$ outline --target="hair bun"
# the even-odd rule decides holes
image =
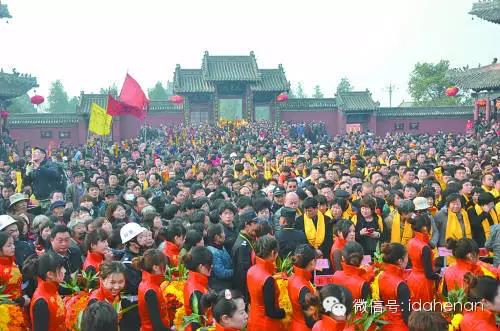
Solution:
[[[456,239],[452,238],[448,238],[446,241],[446,247],[451,250],[454,251],[452,250],[456,249],[458,242]]]

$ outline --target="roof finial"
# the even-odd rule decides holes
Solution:
[[[204,55],[206,56],[210,55],[209,54],[208,50],[205,50]]]
[[[181,68],[180,64],[176,64],[176,70]]]
[[[493,60],[492,64],[496,64],[498,60],[495,56],[495,58]]]
[[[252,51],[254,50],[250,51],[250,56],[255,57],[254,51]]]

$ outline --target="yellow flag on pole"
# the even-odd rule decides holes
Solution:
[[[108,115],[106,110],[95,103],[91,103],[91,110],[89,124],[89,131],[102,136],[109,135],[111,131],[112,116]]]

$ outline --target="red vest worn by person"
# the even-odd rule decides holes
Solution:
[[[332,269],[336,261],[334,261],[334,252],[336,251],[340,251],[342,252],[347,242],[347,240],[339,238],[340,237],[335,237],[335,239],[330,252],[330,260],[332,267]]]
[[[96,273],[99,272],[99,268],[101,264],[103,261],[104,257],[101,253],[95,252],[91,252],[89,251],[83,265],[83,270],[86,271],[88,267],[92,267],[95,269]]]
[[[188,278],[185,284],[184,289],[184,301],[185,315],[188,316],[192,314],[191,297],[195,291],[201,292],[203,294],[208,294],[208,277],[200,273],[192,271],[189,271]],[[191,324],[184,329],[187,331],[193,330]],[[200,303],[198,303],[198,307],[200,307]]]
[[[164,279],[164,274],[154,275],[146,271],[142,271],[142,280],[138,288],[138,306],[139,314],[141,322],[141,331],[152,331],[153,327],[150,316],[146,301],[146,292],[152,290],[156,295],[158,302],[159,313],[163,323],[167,327],[169,327],[169,323],[167,309],[167,305],[165,301],[164,297],[160,289],[160,285]]]
[[[312,294],[316,291],[311,283],[312,273],[304,269],[294,266],[293,267],[293,272],[292,276],[288,279],[288,294],[291,301],[292,307],[292,319],[290,329],[292,331],[306,331],[311,330],[307,325],[305,321],[302,306],[300,302],[300,293],[303,288],[307,288],[310,292]]]
[[[447,268],[444,273],[443,279],[446,283],[446,287],[448,292],[457,288],[464,288],[464,275],[469,272],[470,272],[476,276],[480,276],[483,275],[483,271],[481,270],[480,266],[476,264],[466,260],[457,258],[455,264]]]
[[[163,253],[168,257],[169,261],[169,265],[172,267],[177,267],[179,262],[178,257],[180,252],[180,248],[178,246],[171,242],[167,241],[165,241],[165,245]]]
[[[476,330],[485,331],[498,331],[498,328],[496,327],[495,314],[487,310],[481,310],[478,305],[478,310],[474,311],[466,311],[461,321],[459,326],[461,331],[478,331]]]
[[[383,270],[380,274],[378,279],[380,292],[380,297],[386,307],[390,307],[384,317],[384,320],[390,322],[382,327],[382,331],[405,331],[409,329],[403,319],[403,317],[397,295],[397,291],[400,284],[404,282],[404,270],[393,264],[384,263]]]
[[[21,290],[22,282],[22,276],[19,269],[14,260],[14,257],[0,257],[0,285],[5,287],[3,293],[10,295],[10,299],[16,299],[22,296],[22,288]]]
[[[411,273],[407,279],[407,283],[410,289],[411,297],[411,302],[418,302],[419,301],[423,303],[428,302],[432,302],[435,292],[435,282],[425,276],[424,266],[423,265],[422,252],[425,247],[429,247],[431,254],[431,264],[434,259],[434,255],[432,249],[428,246],[429,236],[420,232],[414,232],[415,237],[409,240],[408,245],[408,253],[412,266]]]
[[[249,269],[247,275],[247,284],[251,303],[247,331],[261,331],[268,330],[277,331],[281,330],[281,320],[269,318],[265,313],[264,294],[264,285],[267,279],[272,277],[275,271],[275,266],[273,262],[264,260],[256,256],[256,264]],[[275,302],[276,308],[279,308],[279,297],[280,293],[278,285],[275,282]]]
[[[332,277],[332,282],[335,284],[341,285],[347,288],[351,293],[353,297],[353,300],[362,299],[362,289],[364,284],[367,283],[365,278],[363,276],[366,272],[364,269],[350,265],[349,265],[342,261],[342,271],[337,271]]]
[[[38,285],[32,298],[30,309],[30,315],[32,323],[32,328],[35,329],[35,322],[33,313],[33,309],[37,301],[43,300],[47,303],[49,315],[48,331],[66,331],[65,320],[65,307],[62,299],[58,293],[58,284],[54,282],[45,281],[38,277]]]
[[[215,326],[215,331],[240,331],[238,330],[233,328],[225,327],[224,327],[218,323],[216,323]]]
[[[89,297],[89,301],[94,300],[103,301],[107,301],[107,302],[112,304],[115,302],[119,302],[120,300],[120,295],[114,296],[113,295],[110,291],[104,288],[101,283],[99,288],[91,292]]]
[[[322,315],[320,320],[313,325],[312,331],[326,331],[324,330],[333,331],[340,331],[345,330],[346,326],[346,321],[338,321],[327,315]]]

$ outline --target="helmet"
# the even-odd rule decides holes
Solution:
[[[0,231],[5,229],[7,227],[17,222],[16,221],[16,220],[10,216],[8,215],[0,215]]]
[[[123,244],[127,243],[128,242],[139,235],[141,233],[147,230],[143,227],[136,223],[129,223],[125,225],[120,229],[120,236]]]

